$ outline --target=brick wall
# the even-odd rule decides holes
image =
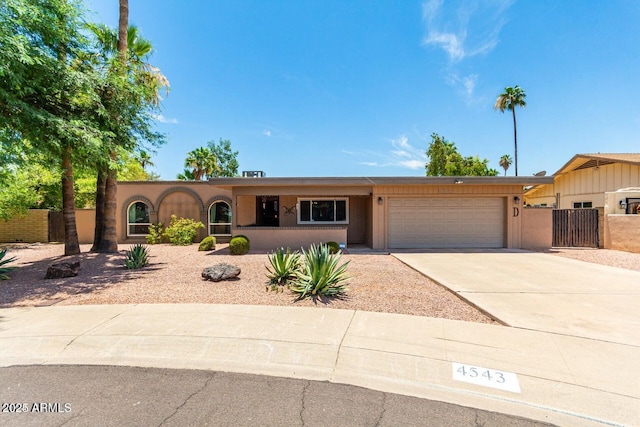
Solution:
[[[7,221],[0,220],[0,242],[6,243],[15,242],[48,242],[48,210],[29,210],[28,216],[21,218],[14,218]]]

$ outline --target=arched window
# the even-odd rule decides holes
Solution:
[[[128,224],[127,231],[127,236],[143,236],[149,233],[150,218],[149,209],[146,203],[140,201],[136,201],[129,206],[128,211],[127,220]]]
[[[209,235],[231,235],[232,214],[230,205],[224,201],[216,201],[209,207]]]

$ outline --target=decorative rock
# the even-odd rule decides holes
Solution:
[[[232,279],[236,277],[240,274],[241,270],[239,267],[231,265],[224,263],[220,263],[203,269],[202,273],[202,277],[207,280],[210,280],[216,282],[224,280],[228,280]]]
[[[45,279],[53,279],[58,278],[73,277],[77,276],[80,269],[80,260],[75,262],[64,262],[53,264],[48,268],[46,274]]]

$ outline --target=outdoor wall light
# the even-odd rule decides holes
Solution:
[[[515,205],[520,204],[520,197],[518,196],[514,196],[513,200]]]
[[[626,209],[627,205],[626,200],[622,199],[624,200],[620,200],[619,204],[621,209]]]
[[[382,205],[384,201],[383,197],[379,196],[377,200],[378,204],[381,205]]]
[[[454,184],[463,184],[463,180],[458,178],[459,179],[455,179],[454,181]]]

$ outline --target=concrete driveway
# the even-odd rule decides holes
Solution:
[[[546,254],[519,250],[440,250],[405,253],[397,252],[392,255],[406,264],[443,285],[496,318],[513,327],[587,338],[640,347],[640,317],[637,312],[640,305],[640,272],[588,263]]]

